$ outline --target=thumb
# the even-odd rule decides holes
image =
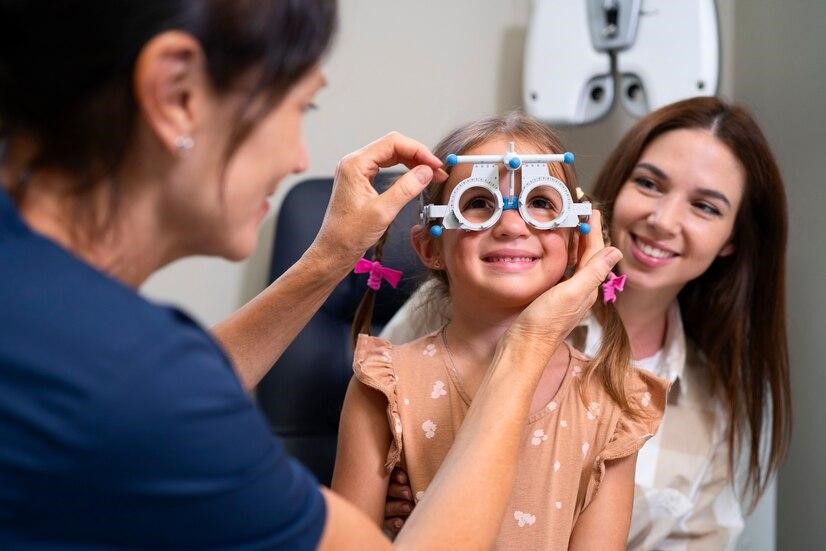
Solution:
[[[430,183],[433,178],[434,173],[431,167],[424,165],[419,165],[406,173],[397,180],[386,190],[379,196],[379,201],[383,209],[390,209],[395,215],[412,199],[421,192]]]
[[[597,254],[593,255],[584,266],[580,267],[569,281],[575,282],[576,286],[587,293],[595,289],[605,280],[612,269],[622,258],[622,253],[617,249],[613,247],[606,247]]]

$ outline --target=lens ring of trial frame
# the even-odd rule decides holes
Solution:
[[[536,229],[547,230],[577,226],[579,222],[578,216],[588,216],[590,212],[590,203],[575,203],[566,185],[559,179],[549,175],[536,175],[524,184],[518,200],[518,211],[525,222]],[[469,231],[483,231],[495,225],[501,217],[504,210],[504,200],[499,188],[486,179],[472,176],[460,182],[451,193],[447,205],[426,205],[423,214],[423,223],[445,217],[431,214],[433,207],[440,207],[446,216],[452,214],[458,224],[457,229]],[[459,199],[469,190],[478,186],[496,199],[496,207],[489,218],[480,222],[469,221],[462,213],[458,205]],[[558,216],[548,221],[538,221],[528,212],[527,201],[530,193],[543,186],[552,188],[559,195],[562,202]],[[580,206],[585,208],[575,208]]]

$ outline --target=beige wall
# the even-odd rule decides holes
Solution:
[[[341,29],[326,68],[330,85],[318,97],[319,110],[308,115],[306,136],[311,157],[309,175],[331,175],[339,157],[394,128],[432,145],[455,124],[520,106],[522,45],[530,10],[530,0],[421,0],[416,2],[361,0],[341,0]],[[815,395],[826,387],[819,359],[825,356],[815,305],[824,306],[824,250],[812,255],[807,243],[826,233],[823,221],[824,190],[815,173],[826,142],[823,100],[826,90],[826,63],[821,33],[826,0],[796,0],[789,2],[718,0],[722,40],[721,95],[747,103],[754,109],[776,151],[788,182],[792,217],[789,284],[797,431],[792,456],[781,480],[781,549],[807,548],[806,541],[824,541],[824,523],[814,518],[826,510],[822,493],[826,486],[820,465],[826,454],[822,432],[825,411]],[[258,249],[250,260],[237,264],[203,258],[182,260],[155,275],[142,289],[149,296],[182,305],[207,325],[222,319],[264,287],[274,224],[271,215],[264,224]],[[590,126],[560,130],[577,157],[577,169],[586,188],[606,154],[633,121],[617,107],[608,118]],[[775,500],[772,493],[751,522],[741,548],[773,549]],[[297,180],[293,178],[282,184],[282,193]],[[820,539],[804,539],[819,530]],[[806,481],[814,475],[818,486]]]

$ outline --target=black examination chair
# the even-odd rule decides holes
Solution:
[[[352,347],[350,341],[350,328],[356,308],[366,288],[367,274],[349,274],[339,285],[258,386],[256,392],[258,403],[288,451],[310,469],[323,485],[330,485],[335,457],[338,423],[345,391],[352,374]],[[270,281],[275,280],[296,261],[311,243],[320,227],[332,188],[332,177],[302,181],[288,192],[278,214],[270,271]],[[418,201],[413,200],[399,215],[393,225],[384,250],[383,265],[404,271],[404,277],[396,290],[384,282],[376,297],[373,334],[377,334],[412,293],[424,276],[425,269],[418,260],[409,242],[409,230],[418,220]],[[383,189],[399,175],[380,173],[376,180],[376,189]],[[369,250],[365,257],[371,258]]]

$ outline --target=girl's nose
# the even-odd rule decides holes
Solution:
[[[522,218],[518,210],[514,209],[503,210],[500,220],[493,226],[493,235],[500,238],[509,238],[525,236],[529,234],[529,230],[526,223]]]

